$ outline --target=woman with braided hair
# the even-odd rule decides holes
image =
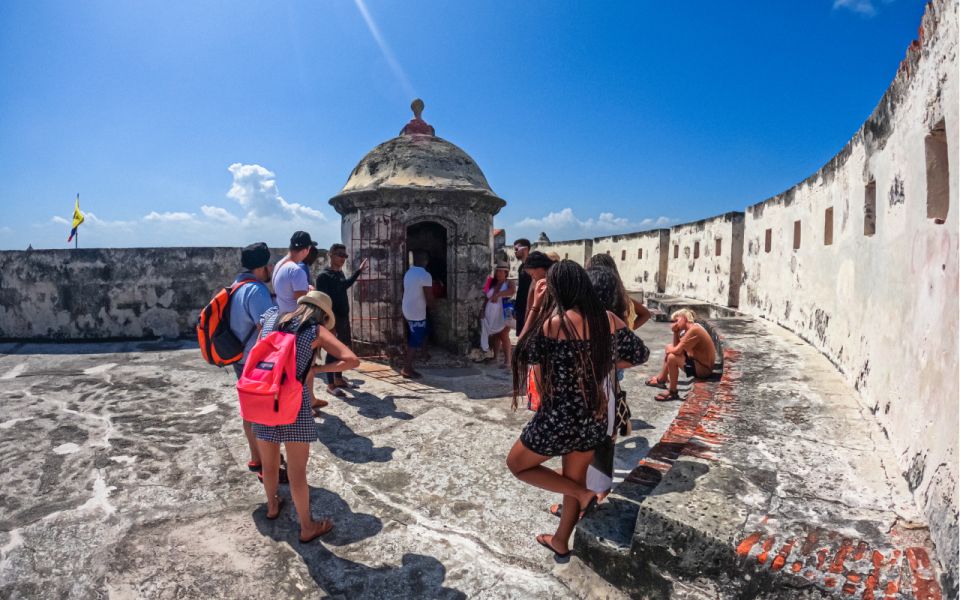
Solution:
[[[539,408],[513,446],[507,458],[507,466],[516,477],[527,483],[563,495],[563,509],[559,526],[553,535],[539,534],[536,541],[561,557],[569,555],[569,538],[579,517],[597,503],[597,494],[585,487],[586,473],[595,449],[607,438],[607,379],[614,367],[625,368],[644,362],[649,353],[642,341],[629,330],[621,319],[606,310],[595,292],[585,271],[573,261],[563,260],[549,268],[545,294],[540,300],[544,303],[535,320],[518,342],[513,358],[513,409],[517,408],[519,394],[527,388],[527,377],[534,377],[541,397]],[[555,456],[562,456],[562,469],[559,473],[544,466],[544,462]]]

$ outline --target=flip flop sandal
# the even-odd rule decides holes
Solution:
[[[262,463],[255,462],[250,460],[247,464],[248,470],[252,472],[258,472],[258,473],[262,471]]]
[[[279,517],[284,505],[284,501],[282,498],[278,498],[278,506],[276,514],[272,516],[268,513],[266,515],[266,520],[275,520]]]
[[[661,402],[676,400],[681,400],[678,391],[672,390],[657,395],[654,399]]]
[[[351,382],[344,379],[342,382],[343,383],[335,384],[335,387],[345,389],[355,389],[357,386],[352,383]]]
[[[345,398],[346,396],[345,392],[340,388],[338,387],[334,387],[333,391],[328,388],[328,393],[336,397],[341,398]]]
[[[301,544],[305,544],[309,543],[326,534],[333,530],[334,527],[332,523],[329,519],[325,519],[323,522],[327,524],[327,527],[321,527],[321,530],[310,537],[306,539],[300,537],[298,538]]]
[[[558,518],[562,516],[562,511],[563,507],[562,504],[552,504],[550,507],[548,512],[554,516],[558,517]]]
[[[318,410],[326,407],[329,406],[329,402],[325,400],[321,399],[316,399],[316,403],[311,405],[312,410]]]
[[[561,553],[556,550],[550,543],[546,541],[544,536],[549,534],[541,534],[536,536],[536,541],[542,546],[548,549],[553,552],[556,558],[566,558],[570,556],[572,552],[569,550],[565,553]]]
[[[645,383],[646,386],[661,389],[667,389],[667,385],[662,382],[652,383],[653,378],[649,378]]]

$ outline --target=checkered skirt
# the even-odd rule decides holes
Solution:
[[[301,406],[296,419],[292,424],[272,426],[253,423],[253,429],[257,439],[273,443],[296,442],[303,442],[310,443],[318,440],[317,430],[312,411],[310,390],[308,386],[304,386],[301,398]],[[309,368],[313,355],[311,345],[316,338],[316,327],[309,327],[297,335],[296,346],[297,374],[302,374]],[[264,315],[261,338],[274,331],[279,313],[275,307]]]

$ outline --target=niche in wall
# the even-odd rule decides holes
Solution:
[[[769,228],[765,230],[765,238],[764,247],[765,253],[770,253],[772,248],[772,230],[773,229]]]
[[[824,226],[824,245],[832,245],[833,241],[833,207],[825,209]]]
[[[700,254],[700,243],[701,242],[697,241],[694,246],[694,259],[695,259],[699,258]]]
[[[626,251],[625,249],[621,251],[621,261],[625,261],[626,259]]]
[[[875,234],[876,230],[876,182],[872,180],[865,185],[864,214],[864,229],[863,231],[865,236],[871,236]]]
[[[677,244],[674,245],[674,249],[673,258],[675,259],[679,257],[679,245]]]
[[[715,256],[718,256],[717,257],[721,256],[721,248],[722,250],[721,238],[716,238],[715,241]]]
[[[793,249],[796,250],[800,248],[801,240],[801,221],[797,219],[794,223],[793,232]]]
[[[642,249],[638,249],[638,254],[637,258],[640,259],[642,259],[643,255],[643,253]]]
[[[947,141],[944,121],[942,118],[925,138],[927,197],[927,218],[933,219],[938,224],[944,224],[949,210],[949,170]]]

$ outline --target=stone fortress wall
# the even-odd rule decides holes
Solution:
[[[579,261],[602,251],[616,257],[627,289],[647,293],[663,292],[734,308],[774,322],[796,333],[828,357],[859,394],[863,405],[879,421],[898,456],[900,468],[926,517],[946,571],[957,573],[958,527],[958,341],[958,210],[958,121],[957,2],[937,0],[929,3],[916,41],[910,46],[894,80],[872,114],[843,149],[817,172],[785,192],[736,212],[662,230],[607,237],[536,244],[537,249]],[[665,284],[659,284],[652,240],[666,242]]]
[[[29,340],[94,340],[153,337],[192,337],[197,316],[219,287],[229,285],[240,271],[240,248],[142,248],[0,251],[0,339]],[[271,259],[273,263],[286,254],[286,249],[271,248]],[[325,263],[326,252],[322,251],[314,269],[315,275]]]

